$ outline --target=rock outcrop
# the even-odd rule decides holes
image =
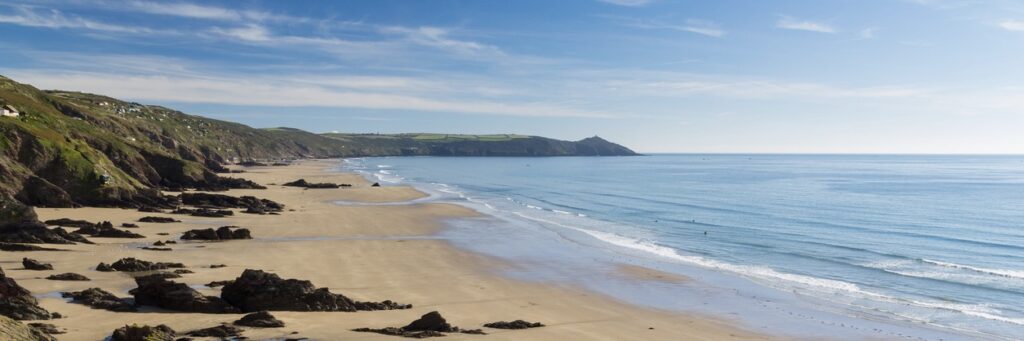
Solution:
[[[182,263],[151,262],[130,257],[126,258],[123,258],[110,265],[101,262],[97,267],[97,271],[102,271],[107,272],[111,271],[130,272],[152,271],[176,268],[182,268],[186,267]]]
[[[110,341],[174,341],[176,336],[176,331],[165,325],[160,325],[153,327],[142,325],[132,325],[116,329],[111,336]]]
[[[240,336],[243,331],[242,329],[229,325],[218,325],[220,326],[211,327],[188,332],[185,335],[197,337],[213,337],[223,339]]]
[[[409,309],[412,305],[400,304],[388,300],[381,302],[359,302],[339,294],[331,293],[327,288],[316,288],[310,281],[293,279],[283,279],[276,275],[259,270],[246,269],[237,279],[222,288],[221,296],[224,300],[245,312],[254,312],[263,310],[274,311],[343,311],[348,312],[378,310]]]
[[[80,235],[70,233],[59,227],[51,229],[38,222],[14,222],[0,226],[0,242],[15,243],[46,244],[73,244],[78,243],[93,244],[84,237]]]
[[[252,239],[251,232],[247,229],[234,226],[224,226],[215,230],[211,228],[205,229],[198,229],[186,231],[182,236],[181,239],[186,240],[194,240],[217,241],[229,240]]]
[[[183,204],[194,206],[213,208],[244,208],[248,210],[267,212],[281,212],[285,206],[267,199],[261,199],[251,196],[247,196],[235,197],[221,194],[199,193],[184,193],[180,196]]]
[[[173,223],[180,222],[180,221],[172,218],[166,217],[147,216],[147,217],[140,218],[138,221],[140,222],[151,223]]]
[[[110,222],[106,221],[96,224],[80,228],[73,233],[89,235],[93,237],[114,238],[145,238],[145,236],[125,230],[121,230],[114,228]]]
[[[43,320],[50,319],[51,315],[47,310],[39,306],[36,298],[32,296],[31,292],[17,284],[16,280],[9,278],[0,268],[0,315],[6,316],[16,320]]]
[[[136,304],[141,305],[148,305],[176,311],[204,313],[238,313],[239,310],[218,297],[203,295],[186,284],[170,281],[161,276],[150,275],[135,278],[138,287],[129,292],[134,295]]]
[[[96,309],[100,309],[118,312],[134,312],[138,310],[130,299],[125,298],[121,298],[111,293],[99,288],[90,288],[82,291],[70,292],[65,292],[61,293],[62,297],[67,298],[71,298],[73,303],[79,303]]]
[[[298,180],[282,184],[282,186],[294,187],[298,187],[312,189],[333,189],[343,187],[351,187],[351,184],[322,183],[312,183],[308,182],[304,179],[298,179]]]
[[[88,277],[78,274],[74,273],[63,273],[59,274],[55,274],[45,278],[49,280],[68,281],[91,281]]]
[[[544,327],[544,324],[537,322],[532,323],[522,320],[515,320],[510,322],[506,321],[501,321],[489,323],[485,324],[484,327],[499,329],[526,329],[533,328]]]
[[[445,333],[459,333],[485,335],[486,333],[479,329],[465,330],[450,324],[436,310],[423,315],[418,319],[413,321],[404,327],[389,327],[377,329],[375,328],[363,328],[353,329],[353,331],[360,332],[370,332],[388,335],[399,336],[413,338],[424,338],[445,336]]]
[[[258,311],[260,312],[251,313],[244,316],[240,319],[233,322],[235,325],[262,328],[277,328],[285,326],[284,322],[280,321],[267,311]]]
[[[23,267],[28,270],[43,271],[48,270],[52,270],[54,269],[52,265],[47,263],[43,263],[33,259],[27,258],[23,258],[22,263]]]

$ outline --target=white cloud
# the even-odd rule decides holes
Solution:
[[[653,0],[598,0],[601,2],[615,5],[632,7],[636,7],[645,6],[653,2]]]
[[[234,20],[242,19],[243,15],[240,12],[223,8],[217,7],[177,2],[159,2],[137,1],[130,1],[127,4],[130,9],[134,9],[141,12],[156,14],[205,19]]]
[[[784,29],[795,30],[799,30],[822,33],[828,33],[830,34],[838,32],[835,28],[825,23],[811,21],[799,20],[787,16],[783,16],[776,24],[776,27]]]
[[[234,105],[282,107],[325,107],[400,110],[512,116],[547,117],[613,117],[608,113],[579,109],[554,102],[540,101],[490,101],[452,98],[444,99],[395,93],[359,91],[299,83],[292,83],[285,80],[272,78],[151,76],[141,75],[55,72],[41,71],[4,70],[12,78],[41,87],[93,92],[136,101],[161,101]]]
[[[384,33],[401,35],[410,42],[420,45],[437,48],[467,55],[476,54],[502,54],[501,50],[494,46],[476,42],[451,38],[450,30],[443,28],[426,26],[414,28],[396,26],[380,27],[380,31]]]
[[[125,26],[103,23],[75,16],[69,16],[55,9],[47,10],[39,10],[35,8],[27,6],[14,6],[15,13],[10,15],[4,14],[0,14],[0,23],[4,23],[32,27],[38,27],[58,29],[68,28],[77,29],[85,29],[97,31],[128,33],[151,33],[155,31],[146,28]]]
[[[999,27],[1009,31],[1024,31],[1024,21],[1016,20],[1006,20],[999,23]]]
[[[699,34],[712,37],[722,37],[728,33],[717,23],[711,21],[698,19],[687,19],[683,25],[671,24],[654,20],[644,20],[633,18],[610,16],[606,17],[623,26],[642,29],[674,30]]]
[[[866,28],[861,30],[859,34],[860,38],[866,40],[875,38],[877,33],[880,29],[873,27],[869,27],[871,28]]]

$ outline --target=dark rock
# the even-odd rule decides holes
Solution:
[[[317,288],[309,281],[293,279],[283,279],[276,275],[259,270],[246,269],[237,279],[222,288],[221,297],[226,301],[246,312],[252,312],[264,310],[275,311],[343,311],[409,309],[411,305],[398,304],[392,301],[374,302],[362,302],[354,301],[340,294],[334,294],[325,288]]]
[[[224,264],[215,264],[208,266],[212,269],[221,268],[223,268],[227,266]]]
[[[153,243],[153,246],[164,246],[166,245],[163,241],[159,241],[158,239],[158,241]]]
[[[401,328],[406,331],[426,331],[451,332],[458,331],[458,329],[453,327],[436,311],[433,311],[423,315],[418,319]]]
[[[150,247],[146,246],[144,247],[140,247],[140,249],[150,251],[173,251],[173,249],[172,248],[160,247]]]
[[[411,338],[421,338],[445,336],[445,333],[462,333],[469,334],[486,335],[486,333],[480,329],[468,330],[461,330],[459,327],[451,326],[436,310],[423,315],[418,319],[405,326],[400,328],[394,327],[389,327],[377,329],[373,328],[363,328],[353,329],[353,331],[360,332],[370,332],[388,335],[399,336]]]
[[[142,277],[149,276],[162,278],[167,279],[174,279],[183,277],[179,274],[171,272],[157,272],[152,274],[139,276],[137,277]]]
[[[136,224],[132,223],[123,223],[122,222],[121,227],[126,228],[136,228],[140,227]]]
[[[281,186],[298,187],[316,189],[332,189],[341,187],[343,186],[338,184],[332,183],[312,183],[306,182],[304,179],[300,179],[292,182],[285,183]]]
[[[54,319],[59,319],[64,317],[63,315],[58,312],[52,312],[51,314],[51,318]]]
[[[102,262],[96,266],[96,271],[107,272],[111,272],[115,271],[110,265]]]
[[[188,312],[211,313],[238,313],[239,310],[218,297],[203,295],[186,284],[169,281],[163,277],[150,275],[135,278],[138,287],[129,292],[134,295],[136,303],[140,305],[150,305],[171,310]]]
[[[145,238],[145,236],[124,230],[119,230],[113,227],[111,223],[105,220],[104,222],[98,223],[92,226],[83,227],[74,232],[77,234],[86,234],[94,237],[113,238]]]
[[[8,278],[1,268],[0,271],[0,315],[6,316],[16,320],[45,320],[51,317],[50,313],[38,305],[36,298],[32,296],[30,291],[18,285],[14,279]]]
[[[56,327],[54,324],[43,323],[30,323],[27,325],[37,330],[46,334],[53,335],[63,334],[66,332]]]
[[[489,323],[485,324],[484,327],[499,329],[524,329],[533,328],[544,327],[544,324],[537,322],[533,323],[522,320],[517,320],[509,322],[505,321],[501,321]]]
[[[67,218],[62,218],[58,219],[46,220],[44,223],[47,225],[59,226],[64,227],[70,227],[81,228],[94,226],[95,224],[91,222],[83,220],[75,220]]]
[[[49,280],[72,281],[90,281],[90,279],[85,276],[79,274],[73,273],[63,273],[61,274],[55,274],[45,278]]]
[[[229,325],[219,325],[219,326],[201,329],[188,332],[186,335],[198,337],[215,337],[225,339],[223,338],[235,337],[240,336],[243,330],[239,328]]]
[[[118,312],[136,312],[136,308],[130,299],[117,297],[116,295],[99,288],[92,288],[81,291],[73,292],[65,292],[61,293],[62,297],[67,298],[71,298],[73,303],[79,303],[96,309],[100,309]]]
[[[214,217],[216,218],[229,216],[233,216],[234,212],[229,210],[218,210],[207,208],[190,209],[186,208],[179,208],[172,212],[174,214],[184,214],[193,216],[204,217]]]
[[[27,244],[7,243],[0,243],[0,251],[19,252],[42,251],[67,251],[69,250],[50,248],[42,247],[34,245]]]
[[[162,270],[172,268],[184,268],[184,264],[178,263],[150,262],[129,257],[127,258],[123,258],[115,262],[109,266],[109,270],[101,270],[101,265],[106,265],[103,263],[97,266],[97,271],[110,271],[133,272],[147,271]]]
[[[53,265],[46,263],[42,263],[36,260],[28,258],[23,258],[22,263],[24,268],[28,270],[44,271],[45,270],[53,270]]]
[[[205,193],[184,193],[180,196],[183,203],[187,205],[212,207],[221,208],[244,208],[267,212],[280,212],[285,206],[270,200],[247,196],[235,197],[226,195]]]
[[[238,164],[245,167],[246,167],[269,166],[265,163],[263,163],[251,160],[247,160],[249,161],[244,161]]]
[[[182,235],[181,239],[186,240],[203,240],[212,241],[227,240],[248,239],[252,239],[249,229],[239,228],[236,226],[224,226],[215,230],[211,228],[190,230],[186,232]]]
[[[376,182],[372,184],[371,187],[381,187],[381,185],[377,182]]]
[[[214,281],[207,284],[205,285],[211,288],[224,286],[232,283],[234,281],[232,280],[225,280],[221,281]]]
[[[73,244],[78,243],[93,244],[84,237],[80,235],[70,233],[60,227],[51,229],[47,228],[44,224],[37,222],[17,222],[15,223],[10,223],[0,226],[0,242],[15,243],[44,244]]]
[[[181,222],[178,220],[176,220],[172,218],[166,217],[162,217],[148,216],[139,219],[139,222],[154,223],[172,223]]]
[[[156,207],[148,206],[142,206],[138,208],[139,213],[140,212],[153,213],[162,213],[165,212],[161,209]]]
[[[277,328],[286,326],[283,322],[277,319],[267,311],[260,311],[243,316],[241,319],[234,321],[234,324],[242,326],[264,328]]]
[[[155,327],[135,325],[127,326],[119,328],[113,332],[110,341],[175,341],[176,331],[165,325],[160,325]]]
[[[186,269],[177,269],[173,271],[173,273],[178,274],[190,274],[194,273],[193,271]]]

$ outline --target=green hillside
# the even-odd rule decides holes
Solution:
[[[161,189],[199,188],[216,189],[253,186],[216,175],[222,164],[250,160],[400,155],[527,156],[611,155],[635,155],[629,149],[595,137],[575,142],[512,134],[480,135],[433,134],[316,134],[292,128],[255,129],[245,125],[186,114],[169,108],[127,102],[101,95],[62,91],[44,91],[0,76],[0,105],[11,105],[21,113],[20,117],[1,117],[0,123],[0,193],[10,195],[27,204],[48,206],[97,205],[124,206],[155,199]]]

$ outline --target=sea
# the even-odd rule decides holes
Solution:
[[[730,321],[755,332],[809,339],[1024,340],[1024,156],[661,154],[630,157],[391,157],[346,159],[340,167],[385,185],[411,185],[430,195],[410,203],[443,202],[460,204],[478,210],[483,217],[454,219],[440,236],[456,246],[517,264],[497,271],[502,275],[522,280],[574,286],[650,308],[701,314]],[[682,282],[632,276],[622,270],[624,266],[640,266],[690,279]]]

